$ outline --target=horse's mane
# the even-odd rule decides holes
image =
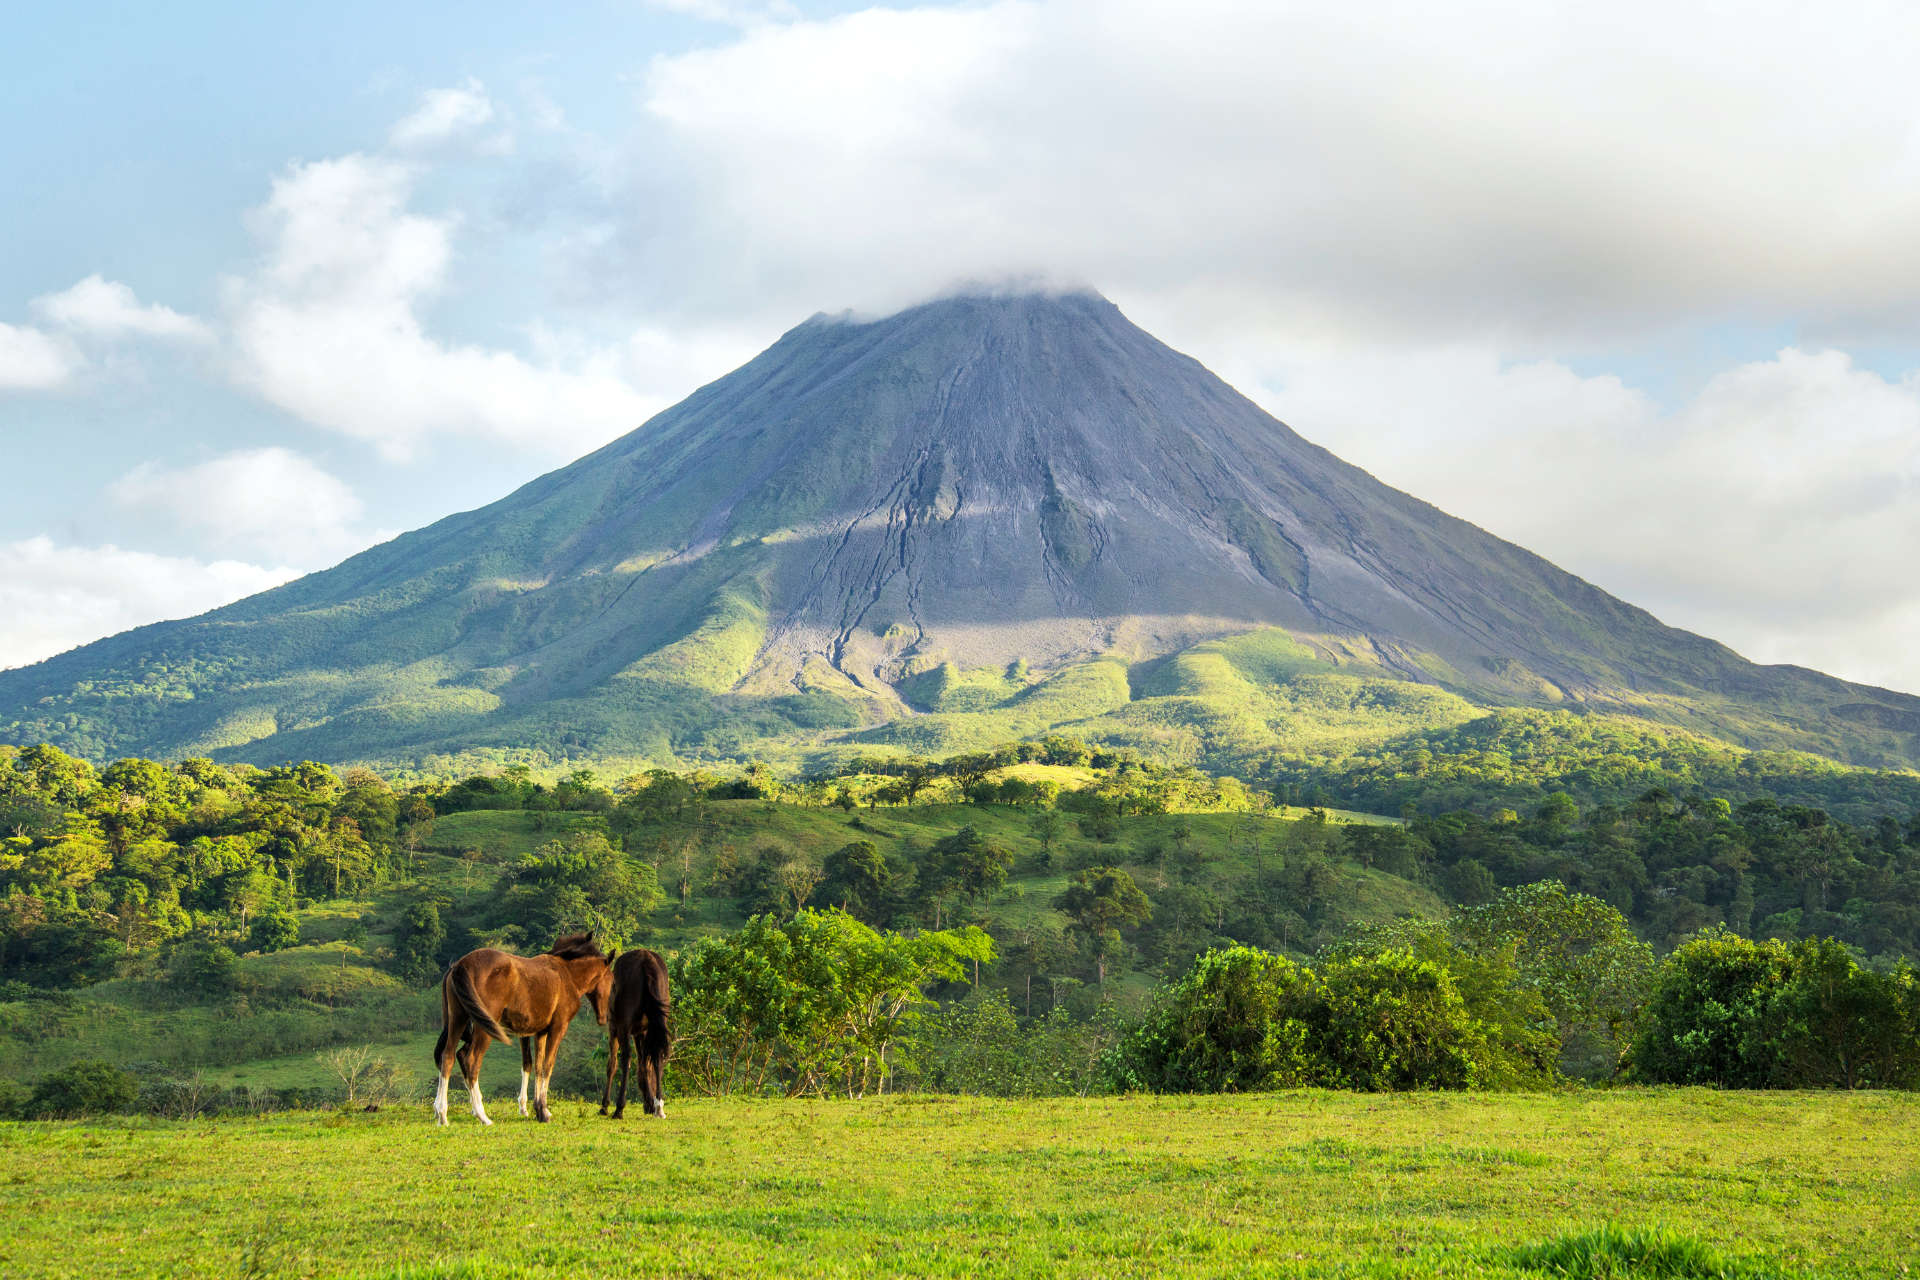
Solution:
[[[594,941],[591,931],[560,936],[546,954],[565,960],[571,960],[591,957],[604,958],[603,953]]]

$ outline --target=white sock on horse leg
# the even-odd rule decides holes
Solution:
[[[480,1087],[477,1082],[470,1086],[470,1101],[473,1114],[484,1124],[492,1125],[492,1122],[484,1109]]]
[[[519,1114],[525,1117],[528,1113],[528,1091],[529,1073],[523,1069],[521,1076],[521,1084],[518,1099]]]
[[[445,1125],[449,1123],[448,1116],[448,1077],[442,1075],[439,1079],[433,1108],[439,1125]]]

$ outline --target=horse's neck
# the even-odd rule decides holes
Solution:
[[[583,993],[596,984],[602,971],[607,967],[603,959],[596,957],[585,957],[561,962],[568,976],[568,979],[577,991]]]

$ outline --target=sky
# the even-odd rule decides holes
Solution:
[[[883,314],[971,284],[1092,286],[1311,439],[1380,477],[1742,654],[1917,693],[1920,686],[1920,171],[1920,8],[1876,3],[1349,3],[1042,0],[909,6],[673,0],[554,3],[0,5],[0,666],[22,665],[137,624],[202,612],[508,491],[633,428],[818,311]]]

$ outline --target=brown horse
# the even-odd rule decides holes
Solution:
[[[661,957],[654,951],[636,948],[618,956],[614,966],[612,1010],[606,1020],[610,1033],[606,1086],[599,1114],[606,1115],[613,1091],[613,1077],[617,1058],[620,1071],[619,1096],[612,1118],[623,1119],[632,1049],[637,1038],[640,1051],[639,1084],[644,1112],[664,1119],[663,1074],[671,1043],[668,1025],[672,1002],[667,972]]]
[[[523,1037],[522,1111],[524,1115],[528,1074],[535,1075],[534,1109],[539,1122],[549,1121],[548,1084],[561,1041],[584,996],[591,1003],[597,1021],[604,1026],[611,1002],[612,976],[611,958],[603,955],[588,932],[562,936],[546,954],[524,958],[490,948],[473,951],[453,964],[442,983],[443,1029],[435,1050],[435,1065],[439,1080],[434,1108],[439,1125],[448,1124],[448,1082],[456,1059],[466,1081],[474,1116],[491,1125],[482,1102],[479,1082],[483,1057],[492,1041]]]

